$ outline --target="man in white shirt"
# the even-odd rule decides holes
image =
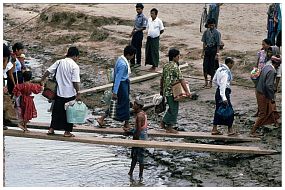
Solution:
[[[222,135],[222,131],[221,133],[217,128],[217,125],[224,125],[228,126],[228,135],[236,135],[233,131],[232,126],[234,119],[234,112],[225,118],[218,114],[217,112],[220,106],[229,106],[232,110],[232,105],[230,100],[230,96],[231,92],[230,83],[232,80],[232,76],[231,69],[234,65],[234,61],[231,57],[227,57],[225,60],[225,64],[221,64],[221,65],[217,70],[215,74],[213,79],[213,83],[217,85],[218,87],[216,91],[215,97],[216,107],[215,111],[213,124],[212,135]]]
[[[148,26],[147,24],[148,35],[146,44],[145,57],[145,64],[148,65],[146,64],[152,65],[151,69],[149,70],[154,71],[155,71],[158,66],[159,62],[159,39],[160,35],[164,32],[164,27],[162,21],[157,17],[158,11],[156,8],[154,8],[150,10],[151,18],[148,19]]]
[[[64,104],[75,99],[80,99],[79,91],[80,77],[80,71],[79,67],[75,61],[78,61],[79,51],[76,47],[70,47],[67,53],[66,58],[57,61],[47,69],[41,80],[41,84],[50,74],[56,74],[57,88],[57,96],[55,97],[54,104],[52,111],[52,119],[50,127],[47,135],[53,135],[55,129],[59,130],[61,129],[65,130],[64,137],[73,137],[75,136],[71,133],[73,129],[73,123],[67,123],[67,119],[66,112],[64,108]]]

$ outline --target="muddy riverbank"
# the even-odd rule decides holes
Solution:
[[[114,6],[110,4],[62,4],[53,6],[49,4],[4,4],[4,39],[12,43],[22,41],[27,49],[27,55],[40,61],[41,66],[34,72],[34,76],[41,76],[45,69],[57,59],[63,57],[69,45],[75,45],[79,47],[81,55],[79,63],[81,71],[82,89],[107,84],[106,70],[113,66],[115,59],[122,54],[123,47],[129,43],[129,36],[132,26],[132,21],[135,15],[135,9],[133,4],[118,4]],[[276,150],[280,153],[275,155],[261,156],[218,153],[199,153],[179,150],[165,151],[149,149],[147,160],[154,160],[156,164],[150,164],[146,166],[150,168],[161,165],[167,168],[158,175],[167,181],[166,186],[210,186],[243,186],[257,187],[282,186],[281,168],[282,164],[281,153],[281,128],[277,128],[273,126],[266,126],[260,130],[265,134],[261,142],[234,144],[244,146],[258,146],[263,148]],[[202,44],[199,29],[200,15],[204,4],[145,4],[145,14],[149,17],[149,10],[153,7],[158,8],[160,18],[164,21],[166,29],[161,39],[160,55],[161,59],[160,68],[167,60],[166,54],[170,47],[177,47],[181,50],[182,56],[181,61],[189,63],[189,68],[182,72],[191,85],[191,90],[199,94],[198,100],[189,100],[180,104],[178,122],[177,126],[179,130],[192,131],[210,131],[215,105],[214,98],[215,88],[207,89],[202,89],[203,81],[196,78],[202,78],[202,60],[200,56]],[[261,41],[266,37],[266,18],[267,4],[224,4],[221,9],[219,27],[225,47],[221,54],[221,62],[227,55],[235,58],[236,63],[233,69],[234,81],[236,85],[232,85],[232,102],[235,112],[234,128],[244,135],[248,134],[256,118],[252,117],[257,109],[254,88],[244,86],[254,86],[249,78],[250,69],[256,63],[256,52],[261,46]],[[132,98],[139,94],[145,96],[151,95],[159,92],[159,78],[131,85]],[[88,93],[83,95],[84,101],[94,113],[98,113],[98,109],[102,107],[100,99],[102,93]],[[224,143],[207,140],[196,140],[160,138],[160,140],[202,143]],[[154,115],[151,108],[148,112],[151,128],[158,128],[159,116]],[[281,111],[281,93],[277,93],[277,109]],[[138,69],[132,73],[131,77],[142,75],[146,73]],[[10,30],[32,17],[36,17],[27,24],[14,29]],[[141,66],[142,70],[149,69],[145,66]],[[107,120],[107,123],[112,124],[112,120]],[[42,11],[51,6],[47,11]]]

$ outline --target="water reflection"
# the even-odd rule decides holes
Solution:
[[[51,187],[60,186],[82,186],[86,187],[91,186],[162,186],[163,182],[158,176],[160,171],[155,168],[146,168],[144,172],[144,180],[140,181],[138,178],[138,171],[134,170],[134,178],[132,179],[127,175],[131,160],[127,155],[119,154],[118,153],[117,147],[109,146],[110,147],[76,143],[56,141],[33,139],[13,137],[5,137],[5,151],[6,161],[5,166],[6,176],[6,187],[23,187],[36,186],[43,187],[47,186]]]

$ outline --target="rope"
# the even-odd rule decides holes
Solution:
[[[9,32],[15,29],[20,27],[21,26],[26,24],[37,17],[41,14],[46,12],[47,11],[51,8],[55,6],[59,6],[57,5],[53,5],[51,6],[39,13],[35,16],[20,24],[12,28],[5,31],[3,32],[5,33]]]

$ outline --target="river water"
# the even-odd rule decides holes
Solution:
[[[153,160],[149,160],[150,164],[144,171],[144,178],[142,182],[138,178],[138,165],[135,169],[133,180],[127,174],[129,169],[131,160],[130,155],[130,148],[111,146],[97,145],[66,142],[47,140],[12,137],[5,137],[5,185],[8,187],[23,187],[36,186],[40,187],[53,186],[77,186],[75,187],[86,186],[163,186],[163,180],[159,177],[160,171],[163,167],[152,166]],[[35,95],[35,101],[38,112],[38,117],[32,121],[45,122],[50,121],[50,114],[47,110],[49,105],[45,98],[40,95]],[[110,138],[114,138],[115,136],[110,135]],[[63,133],[63,131],[58,131],[58,133]],[[74,133],[78,135],[79,133]]]
[[[131,149],[123,147],[109,146],[66,142],[47,140],[12,137],[4,137],[5,157],[5,187],[28,187],[35,186],[39,187],[72,186],[78,187],[99,186],[107,186],[111,187],[118,186],[164,186],[165,178],[162,180],[159,176],[161,171],[166,169],[162,166],[157,166],[153,160],[149,158],[144,171],[144,180],[138,180],[138,164],[134,172],[134,178],[132,179],[127,175],[131,162],[130,153]],[[51,120],[51,114],[47,111],[50,105],[44,97],[36,94],[34,99],[39,116],[31,121],[48,122]],[[34,72],[38,69],[35,73],[40,73],[40,65],[36,62],[32,62]],[[126,137],[110,135],[110,138],[124,138]],[[58,131],[58,133],[63,133],[63,131]],[[79,135],[79,133],[74,134]]]

